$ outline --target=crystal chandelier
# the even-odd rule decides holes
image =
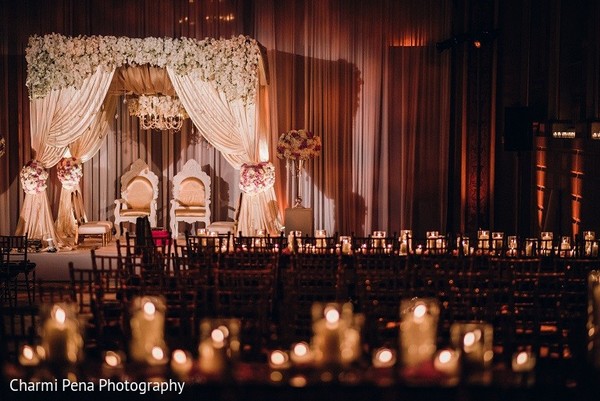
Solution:
[[[177,97],[154,95],[140,95],[138,99],[133,99],[128,102],[128,106],[129,114],[138,117],[140,121],[140,127],[143,129],[169,130],[180,131],[184,120],[189,117],[181,102]]]

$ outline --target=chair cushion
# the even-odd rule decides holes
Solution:
[[[131,217],[132,216],[137,216],[141,217],[150,215],[150,210],[148,209],[137,209],[131,208],[133,209],[123,209],[120,211],[120,215],[123,216],[127,216]]]
[[[140,210],[149,209],[151,203],[154,197],[154,191],[151,182],[145,177],[138,176],[131,180],[131,181],[127,187],[127,192],[124,196],[130,208]]]
[[[78,233],[81,235],[98,234],[104,234],[108,232],[109,231],[109,227],[107,225],[103,224],[96,224],[86,223],[81,225],[80,225],[78,229]]]
[[[190,177],[183,180],[180,185],[179,192],[177,199],[181,205],[186,206],[205,206],[205,197],[206,199],[205,189],[204,185],[202,181],[194,177]]]
[[[186,216],[195,217],[204,217],[206,214],[206,209],[203,207],[192,206],[190,207],[179,208],[175,209],[175,216],[180,217]]]

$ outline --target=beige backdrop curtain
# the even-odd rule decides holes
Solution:
[[[108,134],[112,129],[111,120],[114,118],[118,97],[109,95],[105,99],[100,113],[97,114],[89,128],[77,139],[68,146],[72,157],[76,158],[79,162],[84,163],[91,159],[99,150]],[[66,187],[63,185],[61,189],[58,214],[56,223],[55,223],[58,234],[63,237],[70,237],[75,235],[76,225],[75,215],[79,219],[87,220],[80,184],[78,184],[74,187]]]
[[[193,73],[185,76],[178,75],[171,69],[167,69],[173,85],[187,112],[202,136],[213,146],[222,153],[223,157],[235,168],[239,169],[243,163],[255,163],[269,160],[267,131],[259,129],[258,121],[260,101],[258,97],[260,90],[256,88],[257,98],[245,103],[240,99],[228,101],[224,93],[215,88],[214,84],[203,81]],[[254,235],[256,229],[265,229],[275,235],[281,228],[274,190],[271,188],[263,192],[256,194],[247,194],[243,196],[239,214],[238,229],[245,235]]]
[[[91,124],[99,111],[111,81],[114,71],[107,72],[99,68],[94,74],[85,79],[81,89],[69,88],[51,91],[49,95],[41,99],[31,99],[30,107],[31,142],[35,160],[39,161],[47,169],[56,165],[63,155],[66,147],[83,133]],[[48,198],[45,190],[34,195],[26,194],[23,203],[19,220],[16,231],[17,236],[26,234],[31,238],[47,239],[52,238],[59,247],[63,242],[56,231]]]

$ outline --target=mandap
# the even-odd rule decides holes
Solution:
[[[110,120],[114,115],[118,98],[114,89],[138,95],[164,93],[176,96],[200,134],[236,169],[249,170],[256,185],[240,182],[240,187],[245,193],[239,209],[238,230],[247,236],[262,228],[274,233],[282,229],[272,180],[261,176],[262,172],[272,174],[272,169],[263,168],[269,163],[268,96],[264,61],[259,44],[252,38],[239,36],[229,39],[151,38],[135,38],[106,36],[68,37],[58,34],[30,37],[26,54],[27,66],[27,86],[29,90],[32,158],[22,169],[20,176],[25,196],[15,234],[52,241],[59,245],[75,230],[76,216],[84,210],[79,183],[83,173],[80,164],[91,159],[98,151],[107,134]],[[55,223],[46,190],[48,183],[48,169],[58,164],[59,178],[62,186],[58,216]],[[241,180],[248,179],[248,174],[240,174]]]

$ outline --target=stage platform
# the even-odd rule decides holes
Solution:
[[[36,264],[36,279],[47,281],[69,281],[69,262],[73,262],[75,267],[92,269],[91,249],[95,249],[97,254],[102,255],[117,256],[116,242],[114,240],[105,246],[101,246],[101,242],[90,239],[86,239],[83,244],[79,246],[75,249],[65,248],[53,253],[45,251],[28,253],[28,259],[32,262]],[[178,241],[185,241],[183,238]]]

